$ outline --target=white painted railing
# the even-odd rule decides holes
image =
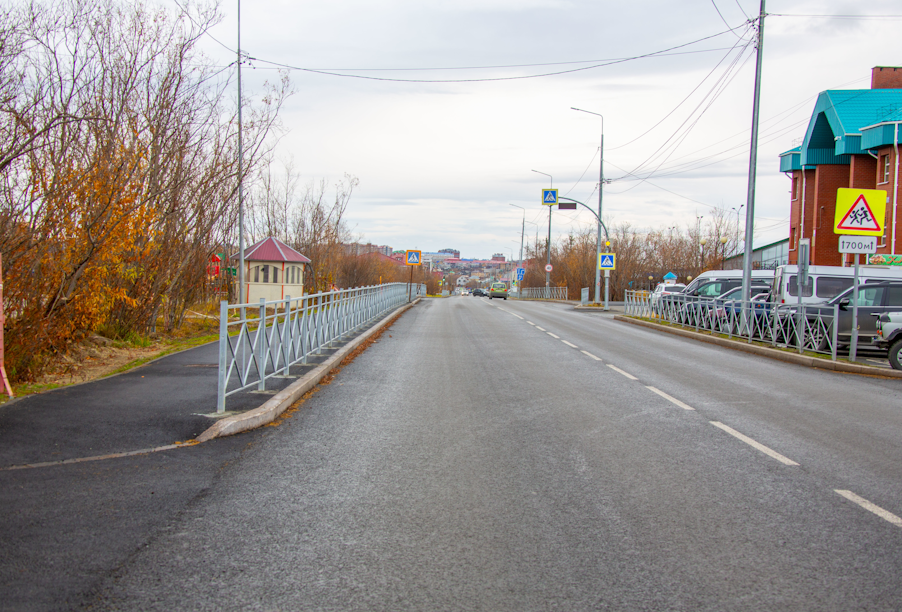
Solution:
[[[255,386],[260,391],[265,390],[266,380],[275,376],[288,376],[290,367],[298,363],[306,364],[309,357],[324,350],[395,308],[426,294],[426,286],[421,284],[392,283],[376,286],[335,291],[273,301],[260,300],[258,304],[230,304],[221,301],[217,405],[217,412],[224,412],[228,396]]]

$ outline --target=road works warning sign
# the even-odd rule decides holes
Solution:
[[[849,235],[878,236],[883,234],[886,208],[887,192],[880,190],[869,190],[841,188],[837,190],[837,197],[834,228],[835,234]]]

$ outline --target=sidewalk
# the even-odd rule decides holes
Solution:
[[[208,344],[166,356],[128,372],[98,380],[15,399],[0,406],[0,469],[37,463],[54,462],[147,450],[192,441],[219,420],[215,416],[218,368],[218,342]],[[372,328],[384,324],[390,317],[390,313],[351,337],[310,359],[308,364],[291,366],[291,378],[269,378],[264,392],[248,391],[229,396],[226,407],[229,413],[244,413],[258,408],[282,390],[312,371],[336,353]]]

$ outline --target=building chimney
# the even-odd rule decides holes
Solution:
[[[878,66],[872,68],[872,74],[871,89],[902,89],[902,67],[888,67]]]

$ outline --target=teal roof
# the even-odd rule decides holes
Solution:
[[[862,129],[888,121],[902,121],[902,89],[867,89],[863,90],[828,90],[819,94],[801,149],[798,164],[802,166],[826,164],[849,164],[851,155],[863,153],[862,144]],[[871,141],[866,139],[866,146],[872,146]]]

